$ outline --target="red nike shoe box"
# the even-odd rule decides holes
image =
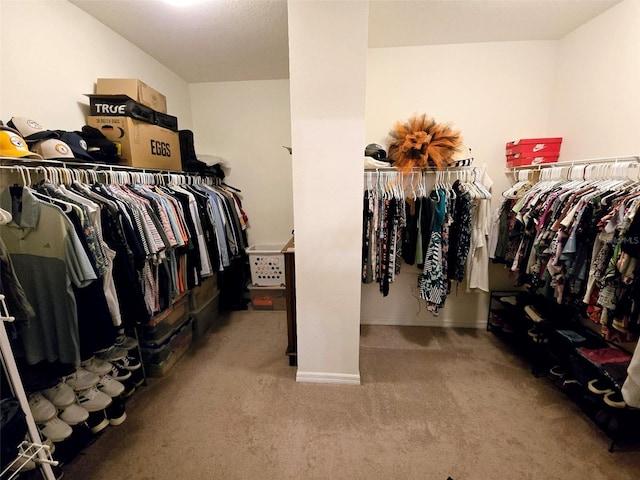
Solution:
[[[559,155],[562,141],[562,137],[552,137],[548,138],[542,138],[522,139],[515,141],[506,143],[506,155],[517,155],[527,157],[531,157]]]
[[[547,138],[540,138],[522,139],[506,143],[506,163],[507,167],[513,167],[527,165],[534,165],[557,162],[559,157],[562,141],[562,137],[549,137]]]

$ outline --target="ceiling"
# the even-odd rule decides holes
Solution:
[[[189,83],[248,80],[288,79],[287,1],[283,0],[192,0],[190,5],[180,7],[163,0],[69,0],[74,4],[153,57]],[[622,0],[371,0],[369,10],[369,44],[370,48],[502,41],[557,40]]]

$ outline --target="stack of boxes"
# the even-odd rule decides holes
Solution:
[[[562,137],[551,137],[549,138],[541,138],[523,139],[506,143],[506,167],[513,167],[531,165],[535,165],[558,162],[562,140]]]
[[[193,329],[194,339],[197,340],[201,338],[211,326],[219,314],[219,298],[220,292],[218,288],[217,274],[203,279],[200,285],[190,291],[189,308],[190,314],[193,320]]]
[[[258,310],[286,310],[286,292],[285,267],[284,254],[282,253],[283,245],[254,245],[249,247],[246,251],[249,257],[250,269],[252,285],[248,287],[250,294],[253,309]]]
[[[86,124],[101,131],[107,138],[118,146],[121,164],[133,167],[177,171],[182,170],[177,118],[167,114],[167,105],[165,96],[138,79],[98,78],[96,86],[96,94],[89,94],[90,104],[90,113]]]
[[[193,335],[192,319],[189,314],[189,294],[184,294],[168,308],[151,318],[150,322],[139,327],[139,333],[140,347],[146,375],[152,377],[159,377],[165,375],[185,353],[191,344]]]

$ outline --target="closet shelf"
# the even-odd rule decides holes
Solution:
[[[636,162],[640,163],[640,155],[628,155],[630,156],[606,157],[586,159],[568,160],[559,162],[533,165],[524,165],[509,167],[505,168],[505,172],[514,172],[524,170],[538,170],[557,167],[570,167],[576,165],[606,164],[611,163],[632,162]]]
[[[409,170],[411,172],[420,172],[433,173],[437,172],[460,171],[479,169],[470,164],[474,160],[473,156],[468,158],[455,161],[461,165],[456,166],[452,166],[442,169],[438,169],[435,167],[414,167]],[[365,167],[364,172],[374,172],[379,171],[384,172],[388,171],[393,172],[400,172],[397,167],[392,166],[384,167]]]

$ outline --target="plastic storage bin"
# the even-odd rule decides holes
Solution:
[[[281,252],[285,245],[253,245],[246,249],[249,259],[252,284],[258,286],[278,286],[285,285],[285,267],[284,256]]]
[[[186,352],[192,343],[193,333],[192,321],[190,317],[175,333],[162,344],[155,347],[141,347],[142,358],[147,376],[152,377],[159,377],[165,375]]]

